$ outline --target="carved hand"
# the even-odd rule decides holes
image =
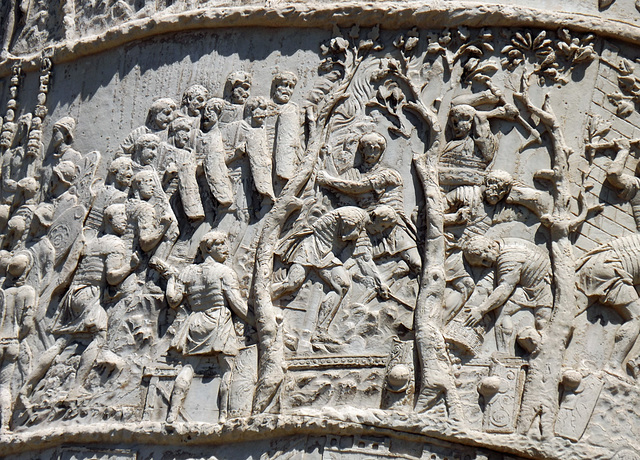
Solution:
[[[625,138],[619,138],[614,140],[614,142],[615,146],[618,151],[623,150],[630,150],[631,146],[629,139]]]
[[[456,212],[456,222],[460,223],[464,223],[469,221],[471,216],[471,211],[469,207],[466,206],[461,208]]]
[[[167,226],[171,224],[173,220],[171,216],[168,214],[163,214],[161,218],[160,219],[160,224],[163,226]]]
[[[385,283],[381,282],[378,286],[377,288],[378,294],[381,298],[385,300],[389,299],[390,295],[390,291],[389,286]]]
[[[516,106],[512,104],[508,103],[507,102],[504,106],[505,114],[505,118],[512,120],[516,119],[520,114],[520,112]]]
[[[481,309],[477,308],[469,308],[468,312],[468,316],[464,323],[466,326],[473,327],[477,325],[482,319],[484,315]]]
[[[178,169],[177,165],[173,162],[172,162],[167,165],[165,172],[165,173],[169,175],[177,175],[178,173]]]
[[[321,185],[325,185],[330,183],[329,177],[327,173],[324,171],[319,171],[317,174],[316,182]]]

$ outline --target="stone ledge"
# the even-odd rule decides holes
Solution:
[[[174,425],[158,422],[148,422],[116,424],[112,423],[81,425],[76,424],[62,425],[33,432],[18,432],[0,435],[0,450],[6,455],[44,450],[49,448],[76,443],[85,445],[107,443],[111,445],[133,444],[174,445],[188,446],[215,445],[279,438],[294,435],[382,435],[425,444],[442,442],[498,451],[524,458],[566,460],[592,458],[611,458],[615,452],[582,443],[575,443],[558,437],[548,440],[536,441],[521,435],[498,435],[474,431],[465,431],[451,423],[447,423],[445,417],[434,419],[434,414],[410,414],[379,410],[365,410],[349,407],[340,410],[332,409],[302,413],[277,415],[267,414],[243,418],[232,419],[223,424],[197,423],[179,423]]]
[[[334,24],[341,26],[350,26],[357,22],[360,26],[373,26],[379,23],[386,29],[398,29],[416,26],[423,28],[437,28],[462,26],[479,27],[528,27],[549,28],[568,27],[579,32],[593,32],[603,37],[616,38],[635,44],[640,44],[640,27],[614,19],[606,19],[593,15],[543,10],[532,8],[499,4],[488,5],[476,2],[451,2],[419,6],[414,3],[380,2],[363,4],[359,2],[341,2],[326,4],[292,4],[275,7],[255,6],[209,8],[173,14],[159,14],[152,17],[130,21],[111,28],[100,34],[58,44],[34,54],[10,58],[0,63],[0,78],[10,74],[12,64],[22,61],[24,72],[38,70],[40,57],[43,53],[50,56],[54,64],[70,61],[139,40],[172,32],[233,27],[273,27],[330,28]],[[380,20],[382,13],[385,20]]]

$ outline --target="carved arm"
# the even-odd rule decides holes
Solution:
[[[108,255],[106,261],[106,279],[108,284],[115,286],[122,282],[131,272],[131,271],[137,267],[140,261],[139,258],[135,252],[131,255],[129,262],[126,261],[125,253],[117,251]]]
[[[231,271],[222,278],[222,289],[231,309],[236,315],[249,324],[254,324],[255,322],[254,318],[249,315],[247,302],[244,300],[240,291],[237,276],[234,272]]]
[[[464,323],[469,326],[473,326],[488,313],[502,306],[509,298],[515,289],[520,277],[520,270],[513,270],[502,277],[499,284],[485,301],[478,307],[470,310],[470,315]]]
[[[360,181],[348,180],[333,176],[330,175],[324,171],[319,171],[317,175],[317,183],[323,186],[332,188],[343,193],[356,193],[356,194],[369,192],[374,190],[373,185],[368,181]]]
[[[167,283],[166,294],[166,298],[168,303],[171,308],[177,308],[181,303],[183,299],[185,291],[185,287],[183,282],[179,279],[177,275],[172,275],[169,279]]]

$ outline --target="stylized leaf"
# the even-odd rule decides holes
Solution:
[[[543,30],[534,40],[533,43],[533,47],[534,49],[539,47],[542,43],[546,37],[546,31]]]

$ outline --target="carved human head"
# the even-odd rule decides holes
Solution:
[[[244,110],[244,115],[245,119],[250,119],[252,126],[257,127],[262,126],[267,115],[269,103],[265,97],[260,96],[256,96],[249,99],[246,104]]]
[[[177,104],[172,98],[160,98],[152,103],[147,116],[147,126],[154,130],[163,130],[167,128],[169,124],[175,119],[177,112]]]
[[[139,197],[144,200],[149,200],[154,196],[156,181],[155,175],[153,171],[147,169],[143,169],[136,174],[133,179],[132,186],[133,190],[138,193]]]
[[[201,115],[201,111],[208,97],[209,92],[203,85],[193,85],[184,92],[182,98],[182,107],[185,108],[187,116],[195,117]]]
[[[109,167],[109,172],[113,177],[116,183],[122,187],[129,187],[131,184],[133,176],[133,166],[132,161],[129,157],[123,156],[119,157],[112,161]]]
[[[394,226],[397,222],[397,214],[391,206],[387,205],[379,205],[369,212],[369,222],[367,226],[368,230],[372,233],[380,233]]]
[[[465,104],[459,104],[452,107],[450,111],[450,123],[453,136],[456,139],[462,139],[470,134],[476,110],[472,106]]]
[[[274,101],[278,104],[287,104],[290,100],[298,80],[297,76],[292,72],[288,71],[278,72],[275,76],[274,75],[272,92]]]
[[[63,160],[57,165],[53,168],[54,176],[58,183],[62,184],[66,186],[71,186],[77,178],[79,174],[79,169],[77,165],[71,161],[67,160]]]
[[[206,103],[203,110],[201,124],[202,122],[202,128],[205,132],[209,130],[216,125],[224,109],[225,105],[225,101],[219,98],[210,98]]]
[[[153,164],[158,154],[158,149],[161,142],[160,138],[153,134],[143,134],[134,142],[134,158],[140,165],[147,166]]]
[[[7,272],[15,278],[19,278],[28,274],[32,267],[34,261],[33,256],[30,252],[25,250],[26,251],[19,251],[9,259],[7,268]]]
[[[55,211],[55,207],[50,203],[40,203],[34,212],[34,220],[41,228],[46,229],[50,228],[53,222],[54,215]]]
[[[251,76],[249,73],[242,71],[235,71],[228,75],[225,87],[225,93],[232,104],[242,105],[246,102],[250,95],[252,80]]]
[[[125,204],[121,203],[113,204],[107,207],[104,212],[104,218],[106,225],[107,233],[112,233],[120,236],[124,234],[127,228],[127,216]]]
[[[53,144],[57,147],[64,143],[69,144],[73,143],[76,124],[75,120],[71,117],[64,117],[54,123],[52,136],[52,140]]]
[[[17,182],[18,188],[22,193],[25,199],[28,200],[34,198],[40,190],[40,186],[39,181],[32,177],[26,177]]]
[[[24,215],[19,214],[17,215],[13,215],[9,220],[7,224],[7,233],[11,235],[17,239],[21,238],[26,232],[28,223]]]
[[[355,207],[343,207],[340,216],[341,217],[340,236],[343,241],[356,241],[361,234],[364,228],[369,219],[366,211]]]
[[[183,148],[189,144],[190,138],[190,132],[192,128],[192,122],[189,118],[183,117],[179,117],[172,122],[169,126],[169,136],[173,141],[174,145],[179,148]]]
[[[375,131],[371,133],[367,133],[360,137],[358,146],[358,150],[361,154],[363,160],[366,165],[371,166],[377,164],[385,150],[387,143],[385,137]]]
[[[487,202],[492,205],[496,204],[506,196],[510,192],[513,181],[512,175],[507,172],[502,170],[494,170],[486,175],[484,182],[485,187],[484,190],[484,195]]]
[[[483,236],[474,236],[465,242],[462,247],[464,256],[469,263],[474,266],[485,267],[492,267],[495,263],[499,255],[499,247],[498,242],[487,238]]]
[[[222,263],[228,258],[229,252],[227,242],[227,234],[221,231],[212,231],[205,234],[202,238],[200,244],[200,250],[204,256],[211,256],[216,261]]]

